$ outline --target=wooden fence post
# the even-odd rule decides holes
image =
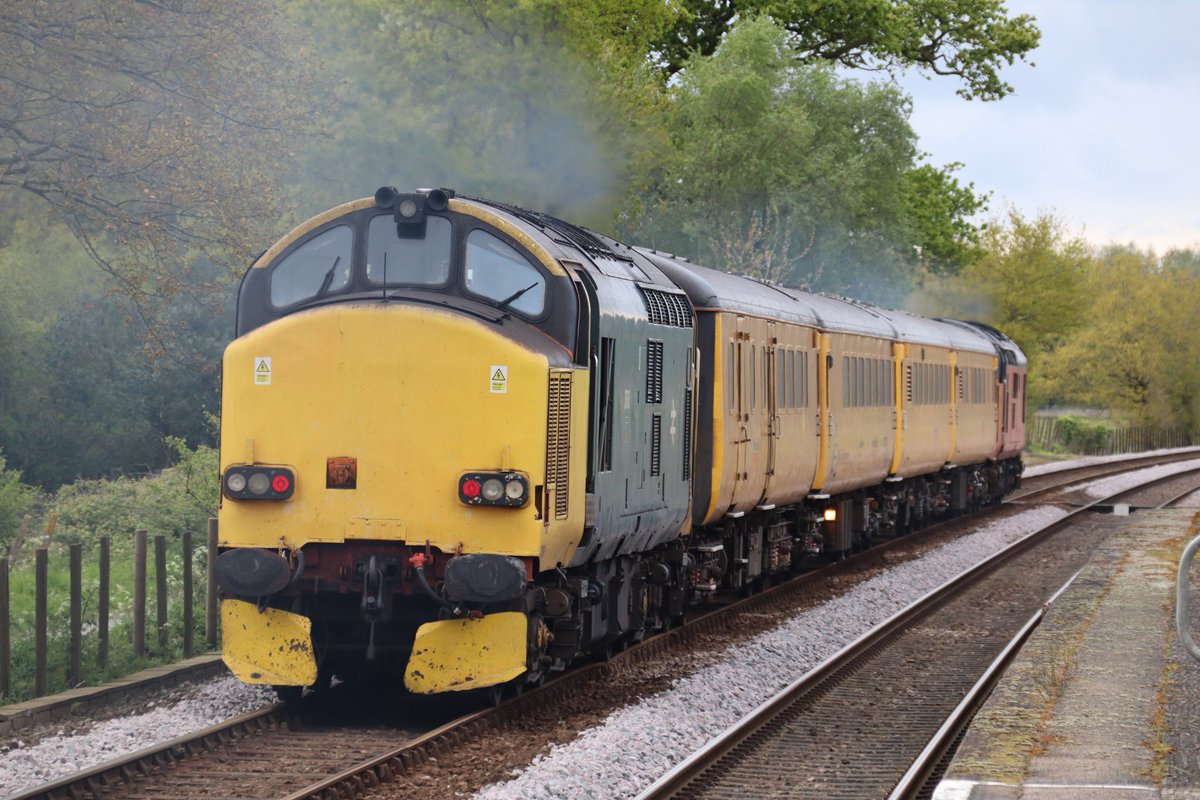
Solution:
[[[11,697],[11,629],[9,579],[9,558],[3,556],[0,560],[0,697],[6,698]]]
[[[215,568],[218,544],[218,526],[216,518],[209,518],[207,522],[207,565],[206,588],[206,647],[210,650],[215,650],[217,646],[218,633],[217,626],[217,594]]]
[[[70,618],[68,676],[68,688],[74,688],[82,684],[82,543],[72,543],[69,548],[70,572]]]
[[[155,536],[156,599],[156,614],[157,638],[160,655],[166,655],[168,644],[168,622],[166,552],[166,541],[165,536],[160,534]]]
[[[193,606],[193,576],[192,572],[193,564],[192,537],[190,530],[182,533],[183,561],[183,615],[184,619],[183,638],[183,650],[184,658],[190,658],[193,654],[193,629],[195,624]]]
[[[110,568],[111,563],[110,538],[106,536],[100,539],[99,589],[98,594],[98,639],[97,658],[98,664],[101,669],[107,667],[109,650],[109,619],[110,597]]]
[[[35,697],[41,697],[47,693],[47,578],[48,553],[47,548],[41,547],[36,550],[35,563]]]
[[[136,530],[134,546],[134,574],[133,643],[135,656],[142,657],[145,653],[145,636],[147,576],[146,569],[147,531],[143,530]]]

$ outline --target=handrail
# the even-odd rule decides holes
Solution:
[[[1200,661],[1200,648],[1193,639],[1190,629],[1189,592],[1189,573],[1193,557],[1200,546],[1200,536],[1196,536],[1188,545],[1183,552],[1180,562],[1176,586],[1176,631],[1181,641],[1188,652],[1194,659]]]

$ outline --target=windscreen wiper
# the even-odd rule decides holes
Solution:
[[[503,300],[496,306],[497,310],[505,311],[508,307],[526,293],[540,284],[536,281],[535,283],[517,291]]]
[[[333,265],[324,277],[320,287],[315,295],[313,299],[320,299],[325,295],[332,283],[337,268],[340,262],[340,255],[335,258]]]

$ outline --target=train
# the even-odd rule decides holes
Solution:
[[[425,695],[478,690],[495,699],[538,683],[582,657],[608,653],[683,621],[689,609],[728,592],[751,593],[816,559],[840,556],[937,519],[995,503],[1020,483],[1027,361],[1017,343],[987,324],[921,316],[745,277],[623,242],[546,214],[446,190],[381,188],[373,196],[335,207],[297,226],[252,263],[238,289],[235,338],[224,352],[220,436],[219,585],[224,660],[236,677],[296,698],[340,680],[380,680]]]

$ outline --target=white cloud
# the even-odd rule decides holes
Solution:
[[[1043,34],[1042,45],[1030,56],[1036,68],[1019,62],[1004,72],[1017,93],[995,103],[967,102],[955,95],[955,78],[907,76],[901,83],[914,95],[913,124],[933,163],[964,162],[962,177],[975,183],[977,190],[992,191],[994,212],[1010,202],[1027,215],[1052,208],[1095,243],[1132,242],[1161,251],[1173,246],[1200,246],[1200,159],[1196,158],[1196,142],[1200,137],[1200,68],[1189,51],[1200,24],[1200,3],[1158,0],[1134,4],[1112,1],[1027,0],[1008,4],[1010,13],[1033,13]]]

